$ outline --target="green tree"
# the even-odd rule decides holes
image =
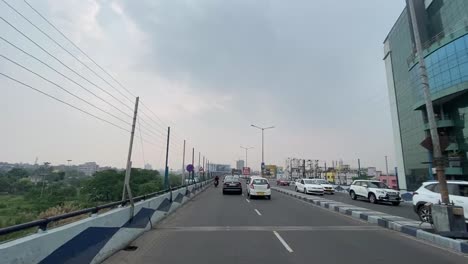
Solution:
[[[26,178],[29,177],[30,173],[26,170],[22,168],[12,168],[11,170],[7,172],[7,177],[16,180],[18,180],[22,178]]]
[[[11,186],[11,184],[9,180],[5,177],[0,177],[0,192],[10,192]]]
[[[93,177],[86,180],[82,190],[83,194],[87,195],[89,200],[94,201],[115,201],[121,198],[124,179],[124,172],[119,172],[115,170],[107,170],[101,171],[95,173]]]
[[[11,183],[11,192],[13,193],[20,194],[24,194],[30,191],[34,186],[35,185],[25,178],[18,180]]]

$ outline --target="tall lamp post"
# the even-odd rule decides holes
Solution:
[[[246,147],[240,146],[240,148],[245,149],[245,167],[248,167],[247,158],[248,160],[248,151],[249,149],[253,149],[253,147]]]
[[[251,124],[252,127],[259,129],[262,131],[262,161],[261,174],[263,177],[264,173],[264,142],[264,130],[270,129],[274,128],[274,126],[266,127],[261,127]]]

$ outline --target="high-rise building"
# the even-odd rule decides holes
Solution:
[[[245,165],[244,164],[244,160],[237,160],[236,163],[236,169],[238,170],[242,170]]]
[[[447,179],[468,179],[467,155],[468,147],[468,15],[468,0],[414,0],[415,12],[422,43],[424,49],[423,54],[427,69],[431,97],[443,149],[443,154],[446,159],[446,171]],[[396,154],[398,182],[400,189],[411,191],[419,187],[422,181],[434,179],[435,173],[432,162],[432,152],[428,122],[414,41],[410,13],[408,7],[402,12],[384,42],[384,54],[390,101]]]

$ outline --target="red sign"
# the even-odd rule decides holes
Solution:
[[[242,174],[245,175],[250,175],[250,167],[243,167]]]

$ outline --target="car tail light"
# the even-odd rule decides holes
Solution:
[[[267,189],[270,189],[270,184],[268,182],[267,186]]]
[[[255,189],[253,184],[251,184],[250,187],[251,189]]]
[[[239,182],[238,181],[236,185],[239,186],[242,184]]]
[[[413,195],[418,195],[418,192],[413,192]]]

